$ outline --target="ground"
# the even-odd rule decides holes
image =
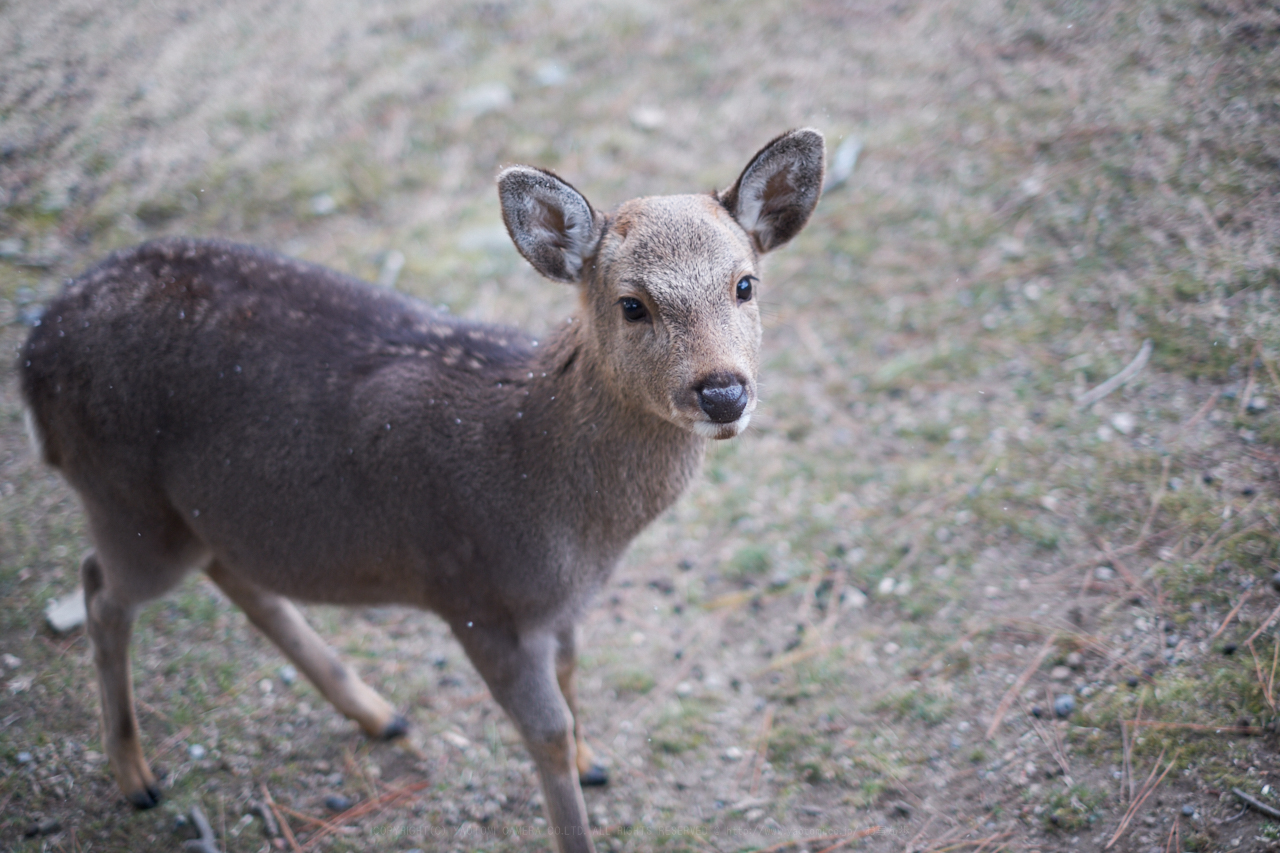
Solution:
[[[638,541],[583,625],[582,713],[612,781],[585,794],[602,850],[1103,850],[1256,850],[1280,845],[1280,824],[1243,807],[1232,788],[1277,807],[1275,573],[1280,567],[1280,293],[1280,12],[1253,0],[645,3],[276,2],[3,2],[0,13],[0,350],[14,354],[44,300],[104,251],[165,234],[220,236],[260,244],[394,286],[464,316],[547,330],[573,310],[571,288],[537,278],[502,233],[493,178],[504,163],[553,167],[604,209],[636,195],[726,188],[759,145],[789,126],[818,126],[854,171],[828,190],[806,232],[770,260],[759,287],[766,318],[762,405],[748,435],[712,447],[701,481]],[[74,590],[87,538],[74,496],[27,448],[11,355],[0,359],[0,849],[61,851],[178,850],[178,817],[201,805],[227,849],[549,850],[533,767],[514,732],[437,618],[396,608],[307,608],[313,622],[414,724],[405,742],[372,744],[287,670],[276,651],[200,576],[141,614],[134,640],[135,681],[146,750],[165,775],[162,807],[135,813],[121,799],[103,764],[87,638],[45,626],[45,604]],[[277,803],[293,837],[266,838],[258,802]],[[1085,395],[1137,359],[1136,376],[1092,405]],[[355,805],[339,817],[324,801],[338,794]]]

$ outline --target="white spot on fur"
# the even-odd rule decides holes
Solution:
[[[39,459],[43,461],[48,461],[45,455],[45,443],[44,438],[41,434],[33,414],[29,408],[24,408],[23,413],[24,424],[33,453]]]

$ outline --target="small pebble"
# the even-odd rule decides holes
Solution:
[[[1195,814],[1195,808],[1192,804],[1187,804],[1181,807],[1181,811],[1182,815],[1190,817]]]
[[[1074,669],[1080,668],[1083,663],[1082,655],[1078,652],[1070,652],[1066,658],[1066,665]]]
[[[1139,685],[1139,681],[1138,677],[1134,676],[1129,676],[1126,683],[1131,688],[1135,688]]]
[[[278,673],[283,683],[287,686],[294,684],[298,677],[298,672],[294,666],[287,664],[279,669]]]
[[[1043,709],[1038,705],[1033,705],[1030,711],[1033,717],[1037,718],[1041,718],[1043,715]]]
[[[53,834],[61,828],[60,822],[56,819],[52,818],[48,818],[28,826],[23,833],[24,837],[29,838]]]
[[[1175,634],[1169,634],[1166,638],[1166,645],[1171,648],[1173,648],[1177,646],[1179,642],[1179,637]]]
[[[189,756],[194,760],[201,760],[206,756],[207,752],[205,746],[198,744],[191,744],[188,750]]]
[[[33,757],[31,753],[26,751],[22,751],[17,754],[16,759],[19,764],[28,764],[33,761]]]
[[[1061,718],[1066,718],[1075,710],[1075,700],[1070,694],[1061,694],[1054,699],[1054,711],[1057,716]]]
[[[1071,671],[1067,666],[1057,666],[1052,669],[1050,676],[1051,680],[1056,681],[1063,681],[1070,677]]]
[[[1280,592],[1280,572],[1277,572],[1272,576],[1271,583],[1274,589]]]
[[[332,812],[337,813],[343,812],[351,808],[353,804],[351,799],[342,795],[333,794],[326,797],[324,801],[324,806]]]

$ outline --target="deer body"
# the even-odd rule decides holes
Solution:
[[[707,437],[728,438],[744,429],[753,408],[760,325],[751,291],[757,258],[802,228],[822,186],[822,140],[814,131],[796,131],[766,146],[727,194],[636,199],[605,217],[551,173],[516,166],[498,178],[505,220],[518,248],[542,273],[580,286],[580,311],[543,342],[508,328],[465,322],[328,270],[250,248],[217,242],[169,239],[117,253],[79,277],[49,308],[22,353],[22,383],[39,447],[81,496],[95,549],[81,567],[103,709],[103,743],[121,788],[137,806],[154,806],[159,794],[140,747],[130,685],[128,643],[136,607],[170,589],[194,568],[203,569],[341,710],[374,736],[400,735],[407,724],[312,633],[288,599],[344,604],[404,603],[434,610],[446,620],[533,754],[562,850],[590,850],[579,773],[598,778],[573,710],[574,624],[638,532],[678,497],[698,471]]]

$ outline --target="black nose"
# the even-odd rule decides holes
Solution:
[[[697,390],[700,407],[714,423],[732,423],[740,418],[748,402],[748,396],[746,390],[736,377],[729,375],[716,375],[705,380]]]

